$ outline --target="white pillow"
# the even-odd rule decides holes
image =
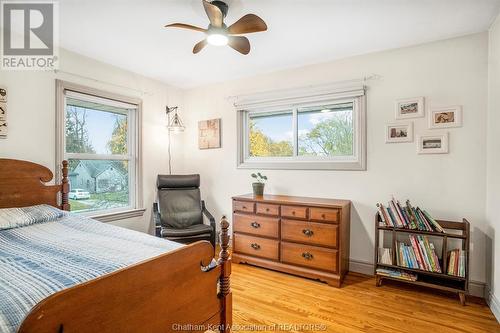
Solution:
[[[0,230],[16,228],[31,225],[33,224],[54,221],[62,217],[66,212],[49,205],[44,204],[19,208],[8,208],[0,209]]]

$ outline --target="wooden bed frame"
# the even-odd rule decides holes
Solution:
[[[36,305],[26,317],[18,331],[24,333],[113,332],[200,332],[211,331],[230,332],[232,321],[232,294],[230,288],[231,261],[228,250],[229,243],[228,222],[224,216],[221,221],[221,232],[220,236],[221,250],[216,266],[211,267],[207,266],[212,260],[214,251],[210,243],[206,241],[197,242],[84,283],[53,294]],[[43,184],[52,180],[53,174],[48,168],[31,162],[8,159],[0,159],[0,208],[28,206],[38,204],[48,204],[68,211],[70,207],[68,199],[69,186],[67,161],[62,161],[62,185],[47,185]]]

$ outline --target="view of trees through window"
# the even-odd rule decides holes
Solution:
[[[291,112],[287,112],[285,113],[262,114],[250,115],[249,134],[250,156],[257,157],[284,157],[293,155],[293,143],[292,122],[293,116]]]
[[[67,98],[66,105],[66,120],[65,124],[66,152],[72,154],[69,160],[69,176],[71,189],[69,196],[72,211],[93,211],[117,208],[129,206],[129,166],[127,153],[128,149],[128,110],[114,107]],[[79,154],[94,155],[97,159],[88,159],[80,158]],[[105,156],[116,155],[118,159],[105,159]]]
[[[294,157],[294,136],[298,144],[297,151],[298,156],[332,157],[337,156],[353,156],[353,142],[354,138],[353,117],[353,103],[346,103],[319,107],[299,108],[295,111],[264,113],[249,113],[249,157]],[[294,133],[293,121],[297,121],[296,133]]]

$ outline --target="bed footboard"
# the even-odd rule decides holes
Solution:
[[[232,321],[232,298],[229,281],[231,270],[231,264],[228,251],[229,238],[228,231],[229,223],[224,217],[221,221],[221,232],[220,237],[221,251],[216,267],[207,267],[213,258],[213,249],[209,242],[205,241],[198,242],[157,257],[117,271],[85,283],[59,292],[42,301],[30,312],[19,329],[19,333],[73,333],[98,332],[102,333],[129,332],[203,332],[207,330],[229,332]]]

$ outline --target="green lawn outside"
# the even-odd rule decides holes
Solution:
[[[117,202],[128,203],[129,201],[128,192],[126,191],[123,191],[119,192],[98,193],[91,194],[90,196],[92,200],[100,200],[112,202]]]
[[[69,200],[70,206],[71,211],[77,211],[87,209],[89,206],[82,203],[77,200],[73,200],[71,199]]]
[[[71,207],[71,211],[77,211],[107,209],[111,208],[127,206],[129,202],[129,196],[128,191],[122,191],[120,192],[96,193],[90,194],[90,199],[78,200],[69,200]]]

